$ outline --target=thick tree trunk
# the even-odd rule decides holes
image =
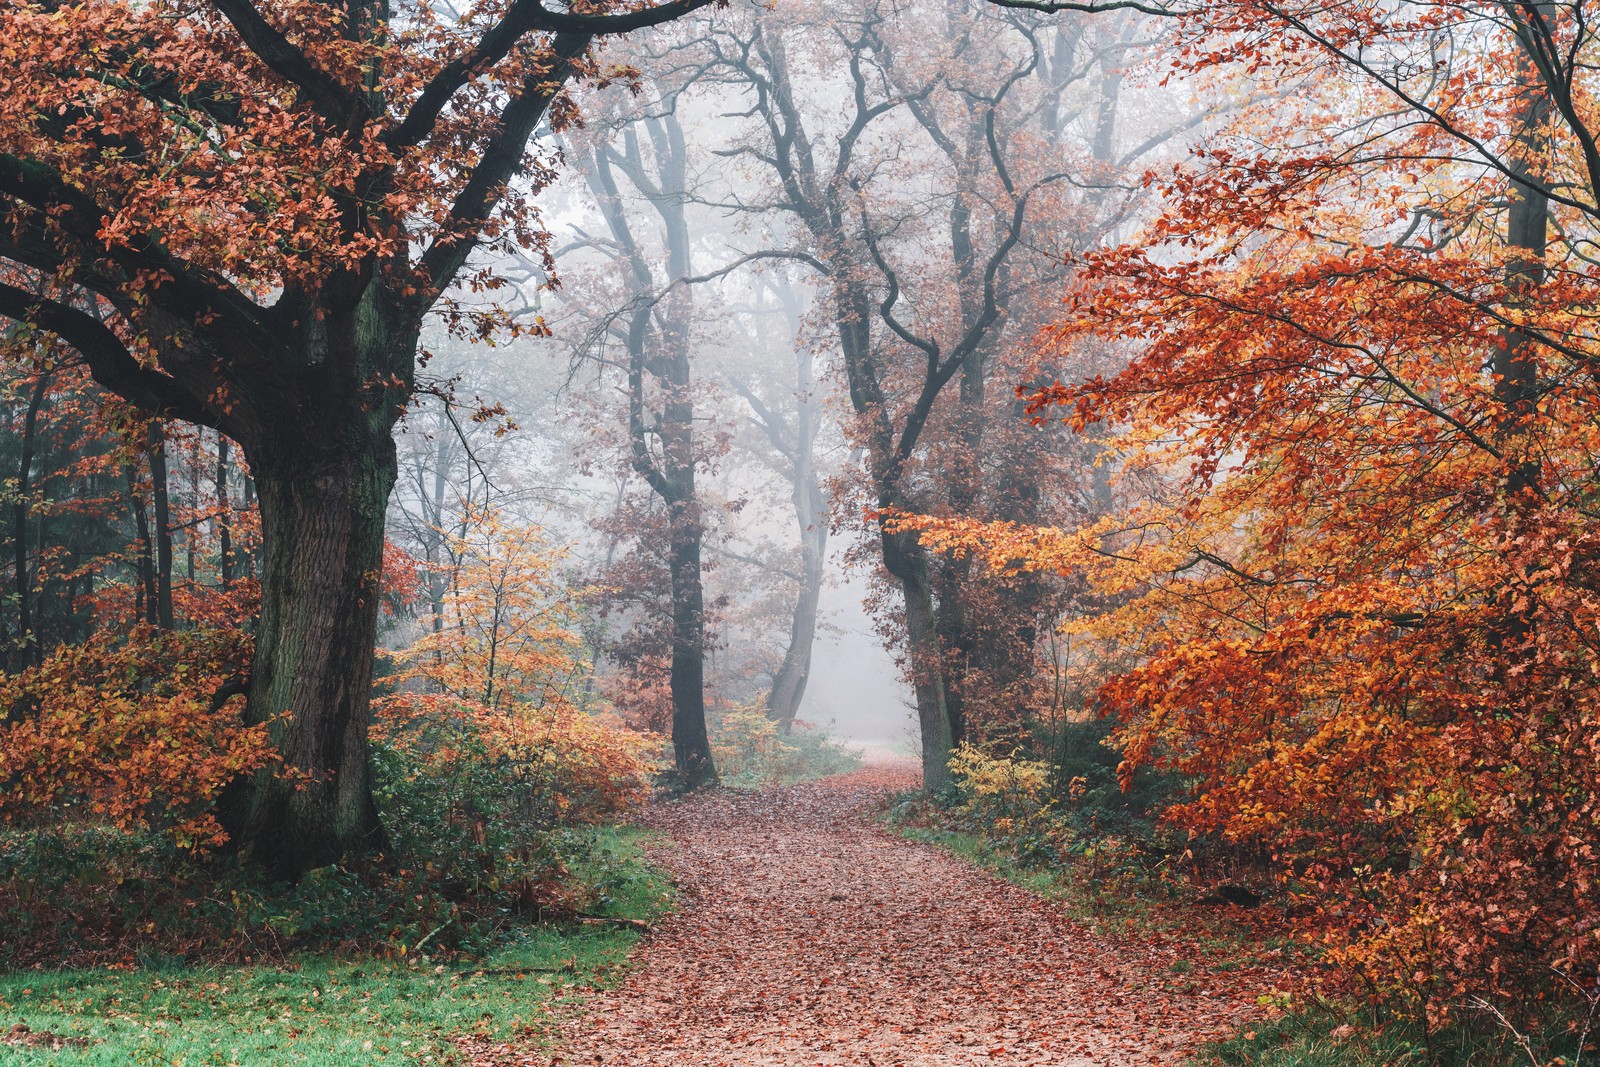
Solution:
[[[948,764],[955,742],[946,696],[941,648],[937,633],[935,605],[931,583],[924,565],[911,567],[912,576],[900,580],[905,600],[907,633],[919,719],[924,790],[931,793],[947,788],[952,780]]]
[[[1543,181],[1540,163],[1547,150],[1543,132],[1550,113],[1550,95],[1529,62],[1521,73],[1523,106],[1516,138],[1521,154],[1510,161],[1509,172],[1514,177],[1509,189],[1507,244],[1527,255],[1519,255],[1508,265],[1507,278],[1515,303],[1523,303],[1545,280],[1544,258],[1548,242],[1549,201],[1542,188],[1527,184]],[[1508,326],[1492,359],[1496,396],[1503,408],[1499,435],[1507,453],[1506,490],[1514,505],[1537,490],[1541,479],[1541,461],[1531,446],[1530,425],[1536,416],[1539,391],[1536,340],[1526,331]],[[1549,17],[1548,5],[1540,5],[1541,10]]]
[[[924,791],[932,793],[947,787],[952,782],[948,764],[955,741],[947,700],[944,665],[938,630],[936,606],[930,570],[924,553],[904,535],[885,534],[882,538],[883,559],[890,572],[899,582],[904,599],[907,643],[911,664],[911,675],[919,719]]]
[[[267,722],[288,774],[271,769],[230,788],[220,805],[225,827],[271,871],[289,878],[383,842],[372,794],[368,753],[369,692],[371,683],[386,505],[397,471],[396,450],[389,434],[373,432],[366,440],[309,446],[296,439],[246,449],[260,499],[263,534],[262,606],[246,713],[250,722]]]
[[[672,606],[672,650],[670,684],[673,707],[672,735],[678,787],[690,790],[717,781],[706,723],[704,693],[704,602],[701,575],[702,526],[698,511],[698,500],[694,497],[669,502],[671,537],[669,564],[673,589]]]
[[[934,598],[934,623],[940,651],[939,663],[944,680],[943,693],[952,747],[966,739],[970,704],[981,703],[983,673],[977,660],[979,641],[977,631],[978,622],[967,610],[966,598],[969,594],[970,561],[963,557],[946,561],[933,570],[939,594]]]

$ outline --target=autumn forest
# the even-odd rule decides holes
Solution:
[[[0,1065],[1007,1065],[1562,1065],[1600,1062],[1600,531],[1600,71],[1600,34],[1580,0],[0,0]]]

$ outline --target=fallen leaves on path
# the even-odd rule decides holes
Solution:
[[[683,891],[682,907],[639,949],[631,975],[617,988],[588,998],[563,1022],[555,1053],[504,1049],[474,1057],[483,1064],[606,1064],[621,1067],[933,1067],[1172,1064],[1201,1037],[1232,1027],[1254,1010],[1247,992],[1190,983],[1174,989],[1175,948],[1099,938],[1069,919],[1060,908],[940,850],[895,838],[871,822],[870,811],[887,793],[915,785],[915,767],[878,765],[852,775],[757,793],[722,791],[654,808],[647,822],[670,837],[651,857],[671,871]]]

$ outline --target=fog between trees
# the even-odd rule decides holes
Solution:
[[[1119,238],[1149,206],[1139,173],[1182,151],[1231,100],[1225,92],[1160,83],[1162,24],[1133,13],[1054,19],[977,4],[736,5],[606,47],[616,84],[578,91],[582,126],[544,135],[564,166],[536,201],[553,263],[491,262],[516,288],[489,294],[550,333],[489,352],[443,343],[427,372],[452,386],[459,410],[452,423],[429,397],[408,417],[391,526],[422,559],[459,498],[481,493],[577,547],[577,570],[601,591],[592,639],[600,685],[656,686],[655,725],[668,725],[659,699],[670,693],[692,722],[699,690],[712,705],[767,705],[776,719],[828,724],[848,736],[909,747],[933,739],[926,773],[942,778],[942,751],[964,737],[1024,728],[1028,717],[1075,712],[1077,699],[1039,666],[1062,654],[1052,631],[1076,595],[1061,581],[981,582],[968,562],[931,558],[907,538],[880,536],[865,510],[885,507],[986,519],[1079,524],[1112,506],[1111,463],[1095,464],[1097,439],[1023,418],[1016,388],[1114,369],[1115,351],[1087,349],[1065,363],[1035,356],[1034,334],[1058,313],[1071,256]],[[469,419],[476,398],[504,406],[516,430]],[[703,687],[692,675],[704,652]]]

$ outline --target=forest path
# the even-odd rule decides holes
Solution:
[[[752,793],[724,791],[654,808],[645,822],[670,840],[652,849],[652,859],[669,869],[682,889],[681,907],[636,951],[632,971],[618,988],[587,998],[563,1025],[558,1053],[504,1063],[605,1064],[621,1067],[747,1067],[1041,1065],[1134,1065],[1175,1063],[1201,1037],[1226,1028],[1249,1013],[1241,997],[1180,983],[1172,968],[1177,949],[1097,938],[1053,904],[937,849],[903,840],[874,825],[870,812],[888,793],[915,785],[916,768],[904,762],[810,783]]]

